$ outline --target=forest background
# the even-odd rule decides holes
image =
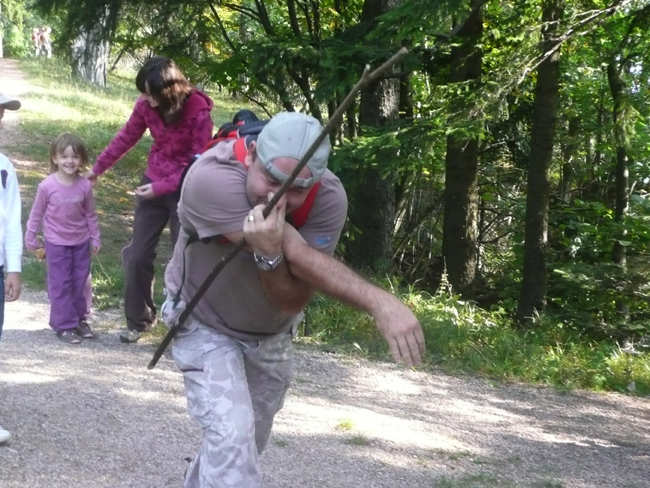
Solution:
[[[325,122],[368,64],[376,66],[404,45],[410,55],[384,79],[362,91],[332,138],[335,149],[330,166],[345,184],[350,201],[349,220],[338,252],[342,260],[401,295],[420,317],[428,341],[428,362],[499,377],[577,387],[650,394],[650,35],[650,1],[528,0],[523,1],[451,0],[250,0],[183,2],[80,0],[1,0],[0,55],[25,59],[23,65],[43,88],[44,111],[26,111],[20,123],[33,140],[19,148],[45,162],[49,141],[61,130],[76,130],[97,155],[124,121],[136,96],[132,73],[150,54],[168,54],[198,84],[220,100],[212,117],[218,126],[243,105],[266,117],[279,110],[301,110]],[[105,236],[112,242],[93,266],[93,279],[99,306],[115,306],[121,290],[118,249],[129,234],[125,231],[132,201],[124,196],[141,171],[148,146],[144,140],[97,189]],[[381,358],[387,353],[369,317],[319,296],[309,308],[301,339]],[[31,28],[46,24],[53,28],[54,60],[33,57]],[[42,286],[41,265],[28,257],[25,268],[26,281]],[[46,167],[24,175],[22,183],[33,190]],[[53,92],[69,112],[46,113]]]

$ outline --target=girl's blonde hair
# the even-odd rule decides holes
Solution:
[[[63,153],[67,147],[71,147],[75,155],[76,155],[82,160],[78,171],[81,171],[88,163],[88,152],[82,140],[74,134],[65,133],[58,136],[52,143],[50,147],[50,168],[51,172],[55,172],[59,169],[54,160],[57,155]]]

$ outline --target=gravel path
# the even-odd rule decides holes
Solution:
[[[484,379],[451,376],[435,371],[425,372],[409,371],[391,364],[368,362],[301,348],[297,350],[296,379],[283,409],[277,417],[272,438],[262,460],[266,488],[540,487],[647,487],[650,479],[650,404],[646,398],[584,392],[559,393],[551,389],[493,383]],[[4,336],[0,346],[0,423],[15,435],[10,443],[0,447],[0,488],[107,487],[160,488],[181,486],[186,457],[193,455],[201,433],[186,413],[182,377],[167,357],[152,371],[145,369],[155,347],[149,341],[123,346],[116,335],[123,319],[118,311],[101,312],[95,320],[98,338],[78,346],[62,345],[47,326],[48,308],[45,292],[25,290],[20,301],[7,304]],[[0,89],[17,96],[26,86],[10,61],[0,60]],[[19,130],[11,119],[0,132],[0,148]]]
[[[266,487],[370,487],[374,488],[453,487],[646,487],[650,478],[650,407],[648,400],[614,394],[558,393],[549,389],[515,385],[497,385],[482,379],[449,376],[438,372],[414,372],[386,363],[373,363],[300,348],[297,352],[297,377],[284,408],[278,416],[271,441],[262,458]],[[200,432],[187,415],[181,376],[167,357],[152,371],[145,369],[155,346],[149,342],[127,345],[119,343],[117,332],[122,320],[118,312],[102,312],[95,318],[98,338],[76,347],[60,343],[46,325],[48,309],[45,293],[26,290],[20,302],[7,304],[6,328],[0,348],[0,422],[15,434],[10,444],[0,447],[0,485],[4,488],[107,487],[180,487],[186,458],[193,455]]]

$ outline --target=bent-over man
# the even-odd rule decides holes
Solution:
[[[313,292],[319,291],[370,313],[387,342],[394,359],[410,366],[419,362],[424,350],[424,339],[420,324],[412,312],[393,295],[369,283],[332,256],[346,218],[347,197],[339,179],[327,168],[330,147],[327,137],[267,218],[262,217],[265,204],[296,166],[323,128],[315,118],[299,113],[279,113],[266,124],[256,141],[246,141],[246,155],[238,160],[235,149],[237,141],[223,141],[203,154],[190,168],[181,192],[178,210],[181,231],[165,275],[169,297],[178,296],[187,304],[216,263],[239,241],[245,238],[248,250],[240,252],[219,275],[174,339],[172,354],[184,377],[189,412],[202,426],[202,444],[186,473],[185,488],[231,487],[252,488],[262,486],[258,458],[268,441],[274,416],[281,407],[292,376],[292,335]]]

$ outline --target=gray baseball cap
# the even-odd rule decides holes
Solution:
[[[316,140],[322,129],[320,122],[312,116],[296,112],[282,112],[275,115],[264,127],[257,139],[257,154],[263,166],[273,177],[282,182],[286,181],[289,176],[275,167],[272,160],[282,157],[286,157],[300,160],[312,144]],[[330,150],[329,138],[327,136],[320,144],[315,152],[307,163],[307,167],[311,170],[312,176],[308,178],[297,178],[292,185],[305,188],[311,186],[321,178],[327,167]]]
[[[6,109],[11,110],[18,110],[21,106],[21,102],[16,99],[11,98],[1,93],[0,94],[0,106]]]

